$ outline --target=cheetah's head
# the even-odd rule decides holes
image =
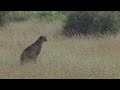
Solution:
[[[40,36],[40,38],[39,38],[42,42],[46,42],[47,40],[48,39],[44,36]]]

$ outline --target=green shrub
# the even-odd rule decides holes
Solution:
[[[65,22],[66,18],[66,15],[64,14],[60,11],[9,11],[9,12],[5,17],[5,22],[7,23],[12,22],[16,22],[29,20],[33,18],[39,20],[43,22],[50,22],[54,20],[60,20],[64,22]]]
[[[113,34],[118,32],[120,27],[120,12],[118,11],[77,11],[72,13],[71,12],[68,16],[68,19],[66,25],[64,27],[64,31],[63,29],[62,33],[68,36],[71,36],[83,34],[85,35],[90,34],[95,34],[93,35],[99,34],[103,34],[108,33],[108,32]]]
[[[0,11],[0,26],[3,26],[5,22],[5,16],[7,15],[8,11]]]
[[[64,22],[66,19],[66,15],[65,15],[60,11],[40,11],[36,14],[36,18],[42,21],[49,22],[50,22],[54,20],[60,20]]]
[[[6,17],[6,21],[11,22],[25,21],[31,18],[32,12],[28,11],[10,11]]]

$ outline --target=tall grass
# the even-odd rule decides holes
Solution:
[[[9,26],[4,30],[0,31],[0,78],[9,78],[7,79],[13,78],[22,79],[20,78],[27,79],[31,78],[34,79],[40,78],[51,79],[57,78],[68,79],[72,79],[70,78],[77,79],[84,78],[89,79],[93,78],[94,79],[103,78],[111,79],[116,78],[120,78],[120,66],[120,54],[119,56],[120,50],[120,37],[119,35],[115,37],[113,36],[109,36],[109,35],[103,38],[91,37],[93,36],[86,38],[88,37],[77,38],[79,37],[70,38],[72,39],[62,37],[58,37],[57,38],[56,33],[63,28],[61,22],[55,21],[57,22],[47,23],[43,23],[34,21],[24,21],[26,22],[10,23]],[[44,43],[43,46],[42,50],[37,60],[37,64],[35,65],[29,65],[23,66],[23,67],[19,65],[19,58],[21,53],[26,47],[34,42],[40,35],[44,35],[48,38],[48,42]]]

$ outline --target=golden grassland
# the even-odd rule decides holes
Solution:
[[[49,24],[44,23],[40,23],[36,21],[25,21],[27,22],[12,23],[8,26],[4,28],[1,28],[0,33],[0,78],[3,79],[111,79],[120,78],[120,35],[116,36],[117,37],[111,36],[107,36],[103,38],[92,37],[92,36],[88,38],[87,37],[77,38],[78,37],[71,38],[66,38],[58,35],[57,31],[58,33],[62,28],[62,23],[57,21]],[[20,55],[25,48],[29,45],[36,41],[40,35],[45,35],[48,39],[48,40],[45,44],[44,42],[42,50],[37,60],[37,64],[35,65],[28,64],[24,66],[20,66],[19,61]]]

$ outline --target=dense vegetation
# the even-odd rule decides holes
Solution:
[[[88,34],[92,34],[96,35],[101,34],[110,33],[114,34],[119,32],[120,24],[120,12],[118,11],[1,11],[0,14],[0,25],[3,26],[5,24],[12,22],[25,21],[31,19],[36,19],[40,21],[49,23],[50,22],[54,20],[61,20],[63,22],[64,26],[63,25],[63,30],[61,30],[62,34],[63,34],[67,36],[74,36],[82,34],[86,35]]]
[[[119,12],[111,11],[78,11],[80,12],[75,12],[69,15],[69,19],[68,19],[67,23],[64,28],[64,31],[63,31],[65,35],[70,36],[78,35],[82,34],[86,35],[87,34],[95,34],[93,35],[100,34],[110,33],[114,34],[118,32],[120,27],[120,14]]]

